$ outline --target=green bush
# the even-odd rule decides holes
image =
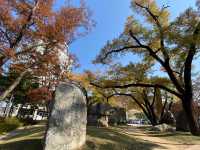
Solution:
[[[12,117],[14,118],[7,118],[3,120],[0,121],[0,134],[2,134],[2,133],[11,131],[23,125],[19,120],[19,119]]]

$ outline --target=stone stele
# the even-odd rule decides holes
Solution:
[[[84,95],[79,87],[74,84],[70,83],[62,83],[56,88],[55,97],[54,104],[53,102],[52,108],[49,119],[48,126],[45,137],[44,150],[75,150],[80,148],[85,144],[86,138],[86,133],[87,115],[86,100]]]

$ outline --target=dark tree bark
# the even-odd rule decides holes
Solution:
[[[0,95],[0,101],[5,99],[18,85],[21,81],[28,71],[29,70],[26,70],[20,73],[20,74],[10,86]]]
[[[200,129],[199,125],[198,118],[195,113],[195,109],[194,108],[192,96],[188,94],[185,94],[183,99],[182,100],[182,105],[187,118],[190,130],[190,132],[194,135],[200,135]]]
[[[190,44],[190,49],[187,56],[185,63],[184,78],[185,87],[185,91],[182,98],[182,102],[183,108],[186,114],[186,115],[189,125],[190,130],[193,135],[200,135],[200,127],[198,122],[198,118],[196,116],[194,106],[193,93],[191,69],[192,71],[192,65],[193,59],[195,55],[197,50],[196,45],[197,41],[199,40],[200,34],[200,22],[199,22],[193,34],[193,38],[191,43]]]

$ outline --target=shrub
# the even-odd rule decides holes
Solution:
[[[34,125],[37,124],[37,121],[36,121],[31,118],[24,118],[19,120],[23,123],[24,126],[30,125]]]
[[[7,118],[3,120],[0,121],[0,134],[2,134],[2,133],[11,131],[23,125],[19,120],[19,119],[12,117],[14,118]]]

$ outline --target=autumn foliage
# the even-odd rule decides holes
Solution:
[[[68,49],[70,44],[76,39],[86,34],[90,29],[92,22],[90,18],[90,14],[83,0],[81,1],[80,6],[65,5],[55,9],[54,6],[57,1],[51,0],[0,0],[0,67],[2,72],[5,65],[8,70],[14,70],[20,73],[19,77],[16,80],[3,95],[0,95],[0,99],[4,99],[17,85],[27,72],[32,73],[33,76],[38,77],[43,86],[50,87],[58,83],[69,72],[71,67],[75,63],[74,57],[70,57],[69,51]],[[63,54],[68,57],[61,58],[59,57]],[[61,61],[62,58],[66,61]],[[44,84],[44,79],[46,83]]]
[[[52,90],[51,92],[48,88],[44,87],[42,87],[40,88],[34,89],[29,91],[27,94],[27,99],[31,102],[36,102],[34,103],[45,101],[43,102],[47,102],[51,100],[52,100]]]
[[[83,3],[79,8],[71,6],[65,6],[56,11],[53,8],[54,0],[35,0],[31,1],[25,0],[5,0],[0,2],[0,54],[1,66],[5,64],[9,60],[17,62],[23,58],[28,64],[24,64],[19,67],[26,68],[33,68],[40,63],[46,62],[49,63],[57,63],[58,56],[54,55],[58,52],[55,50],[60,48],[60,45],[64,45],[69,44],[76,38],[89,30],[90,23],[89,18],[89,14]],[[36,51],[42,47],[43,49],[43,56],[39,56],[38,51]],[[77,28],[86,29],[78,32]],[[31,58],[32,62],[27,60]],[[63,51],[66,49],[61,49]]]

